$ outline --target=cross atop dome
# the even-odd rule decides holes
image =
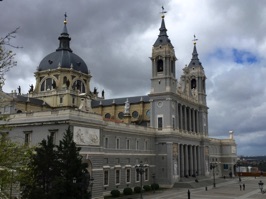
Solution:
[[[194,39],[192,40],[194,44],[195,46],[196,44],[197,39],[198,40],[195,35],[194,33]]]
[[[164,7],[162,5],[161,9],[162,7],[162,11],[159,13],[161,13],[161,17],[164,18],[166,13],[168,12],[166,11],[164,11]]]
[[[67,24],[67,18],[66,20],[67,16],[67,13],[65,11],[64,18],[65,16],[64,23],[65,24]]]

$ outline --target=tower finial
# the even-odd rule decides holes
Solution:
[[[164,11],[164,7],[162,5],[161,9],[162,7],[162,11],[159,13],[161,13],[161,17],[164,18],[166,13],[168,12],[166,11]]]
[[[67,18],[66,20],[67,16],[67,13],[65,11],[64,17],[65,15],[64,24],[67,24]]]
[[[194,44],[195,46],[196,44],[197,39],[198,40],[195,35],[194,33],[194,39],[192,40]]]

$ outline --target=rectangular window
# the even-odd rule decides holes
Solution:
[[[108,186],[109,182],[109,171],[108,170],[104,170],[104,186]]]
[[[145,144],[145,150],[148,150],[148,141],[146,139]]]
[[[115,170],[115,182],[116,186],[118,184],[120,184],[120,170]]]
[[[126,141],[126,149],[129,150],[130,148],[130,140],[128,138]]]
[[[105,143],[104,144],[105,148],[108,148],[108,137],[105,137]]]
[[[60,104],[64,103],[63,102],[63,97],[60,97]]]
[[[144,176],[144,180],[147,181],[149,180],[148,175],[149,177],[149,172],[148,168],[145,168]]]
[[[162,130],[163,124],[163,118],[162,117],[158,117],[158,130]]]
[[[140,182],[140,175],[137,171],[136,174],[136,182]]]
[[[120,139],[118,137],[116,140],[116,149],[120,149]]]
[[[25,131],[24,134],[25,135],[24,138],[24,142],[26,146],[30,146],[32,137],[32,131]]]
[[[129,169],[126,169],[126,183],[130,183],[131,181],[131,169],[127,168]]]
[[[136,150],[139,150],[139,141],[137,139],[136,144]]]
[[[55,129],[51,130],[47,130],[50,132],[51,139],[52,137],[53,144],[56,144],[56,137],[58,130],[59,129]]]

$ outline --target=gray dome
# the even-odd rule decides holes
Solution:
[[[73,68],[73,70],[79,71],[83,73],[88,74],[88,70],[87,66],[83,60],[77,55],[67,50],[61,50],[59,51],[58,51],[51,53],[44,58],[40,63],[39,68],[38,66],[38,71],[43,71],[51,69],[56,69],[60,67],[63,68],[69,68],[67,69]]]
[[[59,41],[59,45],[58,49],[54,52],[46,56],[40,63],[39,68],[38,66],[38,71],[43,71],[51,69],[56,69],[60,67],[62,68],[66,68],[70,69],[71,68],[74,70],[79,71],[83,73],[88,74],[88,70],[87,66],[83,60],[77,55],[73,53],[70,47],[70,42],[71,38],[69,36],[66,25],[67,23],[65,18],[64,25],[64,27],[62,32],[58,39]]]

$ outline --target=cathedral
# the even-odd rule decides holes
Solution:
[[[206,88],[206,77],[203,65],[200,61],[195,40],[192,52],[192,57],[188,65],[183,68],[183,73],[177,80],[176,73],[176,59],[174,47],[167,34],[164,15],[162,14],[159,34],[151,48],[151,76],[150,81],[151,89],[148,95],[111,99],[105,99],[104,92],[99,93],[96,88],[91,89],[90,81],[92,76],[84,60],[74,53],[70,47],[71,40],[67,27],[67,21],[65,17],[62,33],[59,37],[59,45],[57,49],[42,59],[34,75],[36,79],[35,86],[31,85],[27,94],[22,94],[20,88],[10,93],[5,93],[0,85],[0,96],[2,103],[0,114],[5,115],[10,115],[8,135],[15,141],[27,144],[29,146],[35,146],[49,135],[53,136],[53,140],[57,145],[61,139],[66,129],[70,126],[73,132],[73,138],[77,145],[82,148],[81,152],[84,162],[88,163],[88,171],[94,179],[92,190],[93,198],[101,199],[115,189],[122,190],[126,187],[140,186],[140,177],[134,166],[142,163],[146,165],[143,176],[143,185],[156,182],[162,187],[170,188],[184,178],[192,178],[196,176],[215,177],[226,176],[230,174],[234,175],[237,157],[236,148],[233,132],[229,132],[228,139],[222,139],[210,138],[208,130],[208,112]],[[215,164],[215,172],[210,171],[210,165]]]

